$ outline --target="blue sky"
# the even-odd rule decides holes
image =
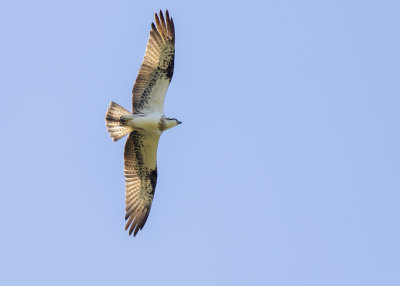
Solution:
[[[6,1],[0,5],[2,106],[1,183],[0,215],[3,234],[1,238],[0,285],[325,285],[400,285],[400,207],[400,138],[399,134],[400,76],[399,3],[395,1],[162,1],[43,1]],[[174,77],[168,91],[165,106],[165,115],[180,119],[183,124],[162,134],[158,151],[159,178],[152,209],[144,229],[133,239],[124,230],[123,140],[113,144],[106,131],[104,116],[110,100],[130,108],[131,89],[143,56],[154,11],[169,9],[176,26],[176,56]]]

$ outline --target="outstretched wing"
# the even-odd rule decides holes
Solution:
[[[157,179],[156,154],[160,135],[153,133],[138,131],[133,131],[129,135],[125,144],[124,159],[124,170],[126,186],[125,198],[126,210],[125,220],[127,220],[125,230],[129,229],[129,235],[133,233],[134,237],[140,229],[142,229],[148,217],[154,195]]]
[[[132,113],[136,114],[145,113],[143,114],[156,113],[163,114],[164,97],[173,75],[175,48],[175,33],[173,20],[169,16],[168,10],[166,10],[166,20],[160,10],[160,17],[155,13],[155,20],[156,24],[152,23],[149,37],[144,58],[142,63],[132,91],[133,98],[132,105]]]

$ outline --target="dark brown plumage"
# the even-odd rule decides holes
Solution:
[[[155,190],[157,178],[156,154],[160,135],[153,133],[143,133],[138,131],[134,131],[129,135],[125,144],[124,157],[124,165],[125,183],[126,187],[125,194],[126,213],[125,220],[127,220],[125,230],[129,229],[129,233],[136,235],[139,230],[143,228],[149,214]]]
[[[158,111],[160,104],[153,104],[162,101],[162,107],[165,95],[160,92],[154,92],[161,88],[166,90],[173,75],[175,48],[175,36],[174,23],[167,10],[165,19],[160,9],[160,17],[155,13],[155,23],[157,24],[152,23],[149,38],[147,43],[145,55],[132,91],[132,112],[135,114],[146,112],[146,113]],[[151,93],[153,98],[149,97]],[[162,98],[158,96],[162,94]]]

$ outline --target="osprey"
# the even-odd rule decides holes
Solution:
[[[125,195],[126,213],[125,220],[127,220],[125,230],[129,229],[129,234],[135,236],[143,227],[148,217],[155,191],[157,179],[157,171],[156,156],[159,139],[163,131],[176,126],[181,123],[177,119],[165,117],[163,109],[165,94],[173,76],[175,48],[175,36],[174,23],[167,10],[165,19],[161,9],[159,15],[155,14],[155,24],[151,23],[151,29],[144,58],[132,90],[132,113],[112,101],[108,108],[105,119],[107,128],[114,142],[129,134],[125,144],[124,155]]]

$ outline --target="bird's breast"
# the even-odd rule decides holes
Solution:
[[[159,132],[159,124],[161,117],[162,116],[140,116],[131,114],[133,115],[127,120],[125,124],[135,129],[149,131],[155,131]]]

